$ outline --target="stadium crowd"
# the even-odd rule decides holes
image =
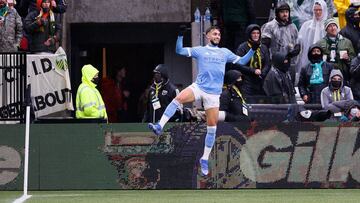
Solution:
[[[33,53],[54,53],[61,39],[61,32],[62,28],[61,23],[61,15],[66,11],[67,5],[65,0],[0,0],[0,52],[27,51]]]
[[[245,65],[228,65],[223,92],[220,98],[220,109],[219,118],[228,121],[237,121],[252,120],[247,116],[246,104],[310,104],[318,108],[311,113],[316,114],[323,111],[327,111],[328,118],[336,120],[347,121],[359,116],[358,109],[360,99],[358,93],[357,84],[358,86],[359,50],[360,21],[359,10],[360,2],[354,1],[348,3],[345,10],[346,23],[341,28],[333,15],[338,15],[341,21],[341,14],[328,9],[328,4],[340,9],[339,1],[332,2],[321,0],[312,1],[312,16],[309,20],[296,24],[292,21],[291,8],[286,1],[274,1],[274,18],[260,27],[255,21],[253,13],[255,12],[253,2],[244,0],[230,1],[224,0],[222,4],[223,11],[219,21],[223,23],[224,33],[222,45],[233,51],[239,56],[243,56],[252,48],[251,44],[256,40],[261,44],[249,62]],[[299,115],[304,115],[302,119],[312,120],[306,115],[309,111],[303,107],[297,109]],[[191,114],[204,119],[204,114],[201,110]],[[170,102],[169,98],[166,102],[162,102],[160,106],[167,106]],[[159,121],[160,117],[154,115],[153,122]],[[148,104],[152,104],[153,98],[148,100]],[[248,8],[244,12],[240,12],[244,7]]]
[[[220,99],[220,112],[225,121],[233,121],[248,120],[246,113],[246,104],[293,104],[300,103],[320,105],[322,109],[335,113],[341,113],[341,121],[360,119],[359,107],[360,97],[360,72],[359,68],[360,60],[360,1],[355,0],[339,1],[314,0],[311,9],[312,17],[306,21],[293,23],[292,19],[291,8],[287,1],[273,1],[274,18],[270,18],[268,22],[261,26],[255,24],[255,9],[252,1],[244,0],[223,0],[218,12],[220,16],[218,22],[223,31],[223,40],[221,44],[242,57],[251,49],[254,42],[260,43],[250,61],[244,65],[228,65],[225,77],[225,84]],[[67,5],[66,0],[11,0],[0,0],[0,52],[28,51],[32,53],[54,53],[61,42],[61,16],[66,11]],[[143,107],[142,117],[144,122],[158,121],[165,108],[179,92],[175,86],[170,82],[165,65],[161,64],[155,68],[153,81],[139,102]],[[124,115],[124,111],[127,107],[125,99],[130,95],[122,86],[120,71],[114,79],[105,83],[110,86],[103,89],[104,101],[111,122],[119,122],[118,115]],[[204,116],[202,111],[197,112],[184,108],[178,111],[178,117],[173,119],[180,121],[190,120]],[[110,92],[111,87],[119,89],[114,93]],[[113,95],[120,102],[114,105]],[[340,26],[338,23],[334,16],[339,18]]]

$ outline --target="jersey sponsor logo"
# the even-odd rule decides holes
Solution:
[[[225,63],[225,59],[223,57],[209,56],[205,56],[204,59],[205,62],[210,63],[216,63],[220,64]]]

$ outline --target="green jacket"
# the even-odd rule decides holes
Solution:
[[[340,69],[343,75],[344,75],[344,80],[349,82],[350,78],[350,74],[349,72],[351,61],[356,55],[354,49],[350,40],[346,38],[339,34],[339,41],[337,46],[336,55],[336,59],[337,63],[332,63],[333,64],[335,69]],[[329,60],[330,60],[330,45],[327,41],[327,37],[324,37],[324,38],[317,42],[316,44],[317,44],[321,47],[323,51],[323,55],[327,56],[326,57],[326,61],[331,63]],[[347,51],[350,59],[348,60],[344,60],[340,59],[340,51],[344,51],[346,50]]]
[[[78,88],[76,98],[76,118],[102,118],[107,119],[107,115],[104,103],[99,91],[96,88],[96,84],[91,82],[94,77],[99,71],[91,65],[85,65],[82,69],[82,82]]]
[[[3,18],[3,23],[0,27],[0,52],[16,52],[22,38],[22,36],[23,26],[21,18],[17,12],[15,8],[9,8],[5,16],[0,18]]]

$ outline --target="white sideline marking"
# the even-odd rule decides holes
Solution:
[[[47,194],[49,195],[45,194],[43,195],[39,194],[38,196],[37,194],[35,198],[50,197],[72,197],[85,196],[89,196],[85,194]]]
[[[15,202],[12,203],[23,203],[24,202],[32,196],[33,195],[24,195],[19,198],[13,201]]]

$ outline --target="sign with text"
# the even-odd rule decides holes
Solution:
[[[59,48],[55,54],[32,54],[27,56],[27,72],[28,76],[27,80],[28,84],[31,84],[31,93],[32,101],[36,117],[44,116],[53,113],[65,110],[74,110],[72,102],[71,93],[71,86],[70,82],[68,64],[66,55],[62,48]]]

